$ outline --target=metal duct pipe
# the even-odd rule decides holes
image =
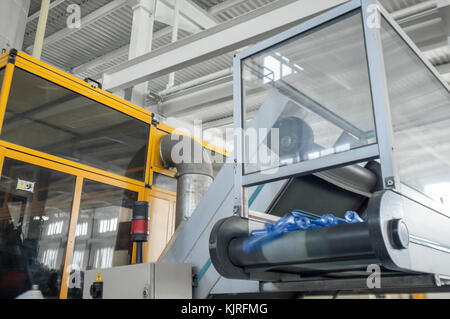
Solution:
[[[177,170],[177,193],[176,216],[175,224],[177,228],[183,221],[189,219],[198,204],[209,188],[213,181],[213,171],[211,159],[209,155],[201,144],[188,136],[175,134],[170,134],[161,138],[160,143],[160,155],[165,167],[169,168],[174,166]]]
[[[20,50],[22,49],[23,42],[27,20],[30,4],[30,0],[1,0],[0,19],[0,50],[4,50],[7,51],[13,48]]]
[[[158,93],[158,95],[162,96],[166,96],[172,94],[185,90],[213,81],[226,77],[231,76],[232,74],[232,68],[226,68],[228,69],[221,70],[201,77],[175,86],[170,87]]]

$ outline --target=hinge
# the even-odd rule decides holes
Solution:
[[[10,63],[15,64],[16,58],[18,54],[18,51],[15,49],[11,49],[9,55],[8,59],[8,63]]]
[[[152,112],[151,119],[151,125],[155,126],[155,127],[160,124],[160,122],[156,120],[154,115]]]

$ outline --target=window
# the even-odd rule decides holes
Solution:
[[[55,268],[57,263],[58,251],[57,249],[48,249],[46,251],[45,249],[42,259],[41,263],[49,268]]]
[[[111,268],[113,263],[113,261],[114,247],[104,247],[106,248],[101,248],[96,250],[95,255],[94,264],[94,268],[98,268],[100,269],[107,268]]]
[[[103,233],[107,232],[116,231],[117,229],[117,225],[118,219],[117,217],[115,218],[111,218],[103,219],[99,221],[99,233]]]
[[[80,224],[77,224],[76,229],[75,236],[78,237],[86,236],[87,234],[88,227],[88,223],[86,222],[84,222]]]
[[[63,229],[64,221],[56,221],[58,222],[54,222],[48,225],[47,230],[47,235],[49,236],[61,234]]]
[[[290,66],[290,60],[279,53],[275,51],[274,56],[270,55],[264,58],[264,78],[263,82],[268,83],[272,81],[277,81],[289,75],[293,72],[292,68]],[[298,70],[305,71],[296,64],[295,64]],[[294,71],[295,74],[298,71]]]

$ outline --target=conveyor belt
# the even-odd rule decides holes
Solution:
[[[194,272],[200,274],[196,279],[196,288],[193,295],[197,298],[203,298],[224,288],[231,293],[236,289],[240,291],[254,292],[259,290],[258,282],[243,282],[222,278],[211,264],[208,246],[210,235],[214,225],[221,219],[232,216],[234,199],[233,189],[234,185],[234,170],[232,164],[225,164],[217,176],[211,187],[198,205],[191,218],[179,227],[159,260],[163,262],[174,262],[189,263],[193,265]],[[357,165],[349,167],[340,168],[327,172],[322,172],[312,175],[277,182],[276,188],[282,191],[272,191],[271,186],[265,185],[270,191],[258,190],[257,196],[252,197],[252,209],[257,207],[259,212],[266,212],[278,216],[283,215],[292,208],[297,208],[319,213],[335,213],[339,215],[350,209],[362,209],[372,189],[376,188],[377,182],[376,170],[370,170]],[[275,103],[280,106],[288,103],[289,99],[273,92],[267,99],[255,117],[251,125],[262,125],[269,128],[274,124],[266,121],[271,118],[277,118],[284,107],[273,108],[270,103]],[[331,200],[324,200],[328,196]]]

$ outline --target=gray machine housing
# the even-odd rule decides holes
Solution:
[[[374,27],[368,22],[375,15],[378,21],[385,19],[440,82],[448,92],[449,88],[408,37],[376,0],[353,0],[274,37],[238,53],[234,60],[235,129],[245,132],[245,88],[243,77],[245,62],[263,52],[270,52],[295,38],[351,13],[359,12],[368,64],[369,83],[372,97],[376,142],[325,157],[280,165],[275,173],[269,175],[260,170],[246,174],[244,164],[248,156],[244,133],[236,135],[235,144],[234,216],[219,220],[212,230],[209,242],[209,248],[212,262],[218,272],[225,278],[275,283],[279,286],[286,282],[303,292],[302,282],[314,280],[326,291],[326,280],[340,279],[341,291],[350,287],[345,280],[359,278],[363,283],[367,277],[366,268],[373,264],[381,266],[386,277],[429,274],[436,279],[429,289],[441,284],[450,278],[450,237],[447,232],[450,227],[450,216],[444,207],[403,183],[398,172],[398,164],[395,156],[393,128],[380,28]],[[251,252],[245,252],[244,243],[251,230],[248,222],[253,218],[248,203],[247,190],[257,186],[264,186],[282,180],[290,180],[274,201],[264,210],[265,214],[272,214],[277,203],[288,202],[281,211],[285,214],[296,208],[303,209],[312,203],[327,202],[332,206],[349,205],[351,201],[338,200],[336,190],[325,192],[336,187],[350,192],[355,203],[362,194],[365,199],[365,206],[359,208],[365,219],[363,223],[334,226],[324,229],[291,232]],[[311,112],[318,114],[345,131],[347,125],[337,113],[322,111],[327,108],[281,80],[272,82],[273,90],[260,108],[252,123],[253,127],[260,128],[282,127],[276,120],[282,117],[284,98],[296,101]],[[321,180],[318,188],[302,200],[301,193],[307,193],[307,183],[302,182],[302,188],[290,200],[286,200],[289,189],[296,185],[290,181],[304,180],[312,176]],[[304,140],[310,150],[316,147],[308,138],[310,129],[299,120],[299,135],[289,136],[289,140]],[[409,292],[418,281],[410,280],[396,286]],[[379,170],[374,175],[373,165],[363,167],[363,163],[379,165]],[[363,193],[359,185],[366,185]]]
[[[277,174],[244,173],[244,136],[237,133],[232,162],[225,165],[190,219],[178,230],[160,259],[164,262],[192,262],[196,275],[194,297],[201,298],[214,296],[251,295],[295,297],[299,293],[329,294],[338,291],[342,293],[371,293],[448,291],[450,287],[450,215],[443,206],[404,184],[399,177],[393,144],[393,127],[382,52],[380,30],[365,23],[374,15],[378,20],[385,19],[423,63],[423,67],[432,73],[449,93],[450,88],[420,51],[376,0],[352,0],[280,34],[236,54],[234,62],[234,113],[235,129],[244,132],[244,128],[272,128],[290,100],[296,100],[313,112],[319,112],[331,122],[345,129],[341,120],[329,112],[323,112],[327,107],[277,89],[276,84],[249,124],[245,116],[242,69],[246,58],[275,47],[286,41],[357,10],[361,13],[375,126],[376,143],[371,144],[307,161],[299,161],[278,167]],[[253,229],[264,228],[264,222],[273,221],[296,208],[314,211],[311,203],[325,204],[317,211],[330,212],[329,207],[353,209],[352,204],[362,204],[359,212],[364,214],[365,222],[288,233],[250,253],[244,251],[242,244]],[[381,287],[372,289],[367,284],[369,265],[378,265],[381,269]],[[261,185],[265,186],[254,200],[252,208],[258,207],[258,214],[249,210],[246,191]]]
[[[167,263],[144,263],[115,267],[108,269],[98,269],[88,270],[85,275],[83,293],[83,299],[92,299],[90,292],[91,285],[96,281],[98,273],[100,273],[103,281],[103,299],[192,299],[192,268],[190,264]]]

